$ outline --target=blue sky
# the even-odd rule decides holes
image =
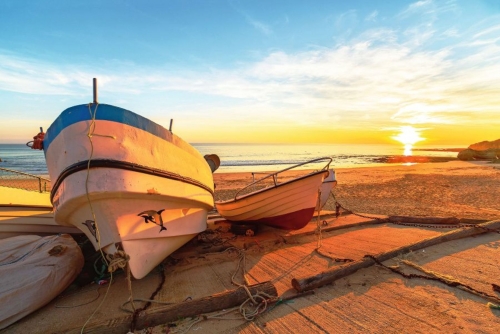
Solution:
[[[477,141],[498,139],[500,134],[500,1],[423,1],[133,1],[129,0],[97,1],[45,1],[1,0],[0,8],[0,143],[29,141],[41,125],[46,129],[65,108],[92,101],[92,77],[99,79],[99,102],[127,108],[167,127],[174,118],[174,132],[189,142],[265,142],[390,143],[402,128],[412,127],[429,144],[470,144]]]

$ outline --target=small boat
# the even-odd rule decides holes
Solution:
[[[325,179],[324,179],[320,188],[320,200],[317,207],[316,206],[316,210],[321,210],[325,205],[330,195],[331,190],[335,187],[337,183],[336,178],[335,172],[333,169],[329,169],[329,173]]]
[[[75,235],[84,235],[81,231],[75,227],[61,225],[55,222],[53,209],[50,199],[50,193],[44,187],[51,181],[41,177],[9,169],[0,168],[0,239],[12,237],[20,235],[36,235],[43,236],[64,233]]]
[[[0,303],[4,306],[0,307],[0,329],[5,328],[48,303],[69,286],[82,270],[84,263],[84,257],[79,246],[69,234],[44,236],[26,235],[13,237],[0,240],[0,276],[2,280],[0,287]]]
[[[131,273],[137,279],[142,278],[169,255],[207,228],[207,212],[213,209],[213,194],[214,190],[213,171],[206,159],[192,146],[162,126],[131,111],[107,104],[99,104],[96,100],[96,83],[94,79],[94,102],[72,107],[62,112],[44,134],[42,132],[34,138],[33,147],[43,147],[51,180],[55,180],[51,193],[51,201],[54,207],[56,222],[81,229],[92,242],[96,250],[101,249],[108,254],[116,255],[125,253]],[[43,144],[38,143],[41,137]]]
[[[319,202],[318,192],[323,181],[329,173],[329,165],[333,159],[326,157],[307,161],[265,176],[251,183],[238,191],[233,199],[226,201],[217,201],[214,205],[221,216],[232,223],[264,225],[282,229],[291,230],[301,229],[310,221]],[[327,160],[326,164],[322,169],[313,171],[287,181],[279,183],[278,176],[284,172],[309,164]],[[267,182],[272,183],[264,189],[251,190]],[[245,194],[245,190],[251,192]]]

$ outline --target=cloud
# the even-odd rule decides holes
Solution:
[[[247,17],[247,21],[255,28],[259,31],[266,35],[271,35],[273,32],[271,28],[266,24],[262,22]]]
[[[455,0],[440,1],[428,0],[421,0],[410,4],[407,8],[399,13],[397,17],[401,19],[407,18],[413,16],[418,16],[425,15],[426,19],[430,18],[435,21],[439,15],[449,13],[457,13],[461,11]]]
[[[265,35],[269,36],[273,34],[273,31],[269,25],[252,17],[250,14],[237,6],[235,2],[230,2],[230,4],[236,12],[243,16],[245,19],[245,21],[255,28],[257,30]],[[285,23],[288,23],[289,19],[287,15],[284,16]]]
[[[89,95],[92,77],[99,77],[100,90],[116,94],[122,99],[134,94],[141,100],[141,95],[157,93],[163,99],[151,104],[150,110],[160,109],[168,102],[164,96],[173,97],[180,93],[191,97],[171,107],[180,115],[194,115],[197,110],[204,120],[216,119],[231,122],[244,122],[248,125],[275,122],[310,124],[327,124],[334,121],[337,126],[354,125],[375,128],[388,123],[430,125],[474,122],[476,118],[491,118],[491,122],[500,122],[497,116],[500,111],[500,82],[497,77],[500,72],[500,44],[489,42],[500,28],[496,25],[466,34],[454,28],[445,31],[456,36],[467,36],[433,48],[424,48],[438,38],[432,27],[424,29],[419,23],[403,32],[386,27],[364,31],[348,41],[331,46],[292,52],[278,51],[269,52],[257,62],[244,64],[232,69],[212,68],[201,71],[180,70],[175,74],[160,67],[151,68],[139,64],[110,61],[98,68],[83,64],[61,65],[24,57],[0,49],[0,89],[26,94],[76,96]],[[408,7],[407,13],[434,6],[433,1],[419,1]],[[339,18],[338,24],[356,18],[356,12],[347,12]],[[255,27],[266,33],[265,25],[259,26],[255,20]]]
[[[365,17],[365,21],[377,22],[376,21],[376,20],[378,16],[378,14],[379,14],[377,10],[374,11],[367,16]]]

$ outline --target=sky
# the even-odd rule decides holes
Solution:
[[[167,128],[173,118],[173,132],[190,143],[317,143],[388,144],[407,141],[424,145],[455,145],[462,147],[479,141],[500,139],[500,0],[345,1],[321,0],[142,0],[71,0],[1,0],[0,8],[0,143],[25,143],[38,133],[40,126],[45,130],[66,107],[92,102],[92,79],[97,77],[99,102],[131,110]]]

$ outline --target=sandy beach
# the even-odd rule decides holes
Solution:
[[[348,264],[340,260],[362,261],[365,255],[378,254],[428,238],[439,236],[455,229],[418,226],[405,226],[386,223],[369,224],[373,217],[397,216],[450,217],[487,221],[500,220],[500,164],[454,161],[452,162],[336,169],[338,184],[318,219],[314,218],[304,229],[290,232],[263,227],[254,237],[236,236],[229,232],[229,224],[215,215],[208,222],[209,231],[186,245],[164,261],[164,269],[154,271],[141,280],[132,280],[133,298],[148,299],[159,288],[153,300],[165,303],[180,303],[217,294],[237,288],[234,282],[254,284],[271,281],[281,298],[298,294],[291,284],[292,279],[306,277]],[[500,310],[491,307],[500,297],[500,291],[494,289],[500,285],[500,234],[492,230],[473,236],[445,242],[384,261],[385,266],[395,266],[407,273],[423,273],[401,262],[405,260],[428,271],[442,275],[487,294],[488,298],[444,284],[440,281],[404,277],[380,265],[372,265],[314,290],[310,295],[269,305],[252,321],[245,321],[237,311],[215,317],[220,311],[208,314],[201,318],[184,317],[134,330],[137,333],[316,333],[497,333],[500,328]],[[0,333],[79,333],[85,324],[85,332],[128,332],[116,328],[121,324],[130,322],[131,315],[119,308],[130,296],[126,274],[117,273],[110,288],[96,285],[73,286],[46,306],[6,329]],[[252,181],[252,173],[215,173],[216,200],[230,199],[238,189]],[[337,218],[333,214],[337,202],[342,205],[341,216]],[[169,306],[153,303],[145,313]],[[286,177],[294,177],[298,172],[290,172]],[[245,261],[238,267],[243,254]],[[138,308],[145,304],[137,301]]]
[[[500,183],[500,164],[493,164],[486,162],[473,162],[452,161],[448,162],[377,167],[347,168],[336,169],[338,184],[334,191],[336,199],[346,208],[354,212],[387,215],[440,216],[453,216],[461,218],[474,218],[478,217],[490,219],[500,218],[500,203],[497,196]],[[234,173],[230,174],[214,173],[214,180],[216,187],[216,200],[226,200],[232,198],[237,190],[251,182],[253,178],[251,173]],[[326,204],[325,210],[335,210],[335,201],[332,196]],[[282,180],[295,177],[304,171],[294,171],[287,174]]]

